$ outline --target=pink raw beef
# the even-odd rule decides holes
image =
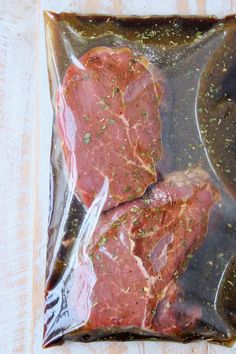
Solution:
[[[76,193],[86,207],[90,206],[103,185],[105,176],[109,179],[109,193],[104,209],[109,209],[119,204],[142,196],[148,186],[157,181],[156,162],[162,157],[161,130],[161,125],[159,109],[163,92],[161,81],[163,80],[159,71],[151,65],[147,58],[142,56],[137,56],[127,47],[118,49],[103,47],[98,47],[90,50],[79,59],[76,64],[70,65],[66,71],[62,86],[58,89],[57,100],[57,125],[62,144],[62,148],[69,173],[73,175],[76,180]]]
[[[176,335],[193,328],[201,316],[201,309],[195,306],[187,306],[182,303],[183,291],[179,285],[177,278],[186,268],[187,263],[193,252],[200,247],[207,233],[209,214],[215,203],[219,198],[219,194],[209,180],[208,174],[202,168],[199,167],[182,172],[174,172],[167,175],[164,181],[154,186],[149,194],[142,198],[134,201],[125,203],[113,209],[102,214],[87,251],[91,262],[86,264],[90,270],[90,277],[88,272],[80,271],[83,262],[79,263],[74,271],[75,279],[69,302],[70,307],[76,308],[79,323],[86,323],[81,330],[90,331],[99,328],[137,328],[164,335]],[[88,307],[84,312],[81,296],[82,290],[81,285],[93,278],[93,285],[83,296]]]

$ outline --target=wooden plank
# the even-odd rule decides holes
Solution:
[[[219,0],[178,1],[169,0],[128,0],[66,0],[62,1],[52,0],[39,1],[35,0],[18,1],[10,0],[1,2],[1,12],[4,18],[0,20],[0,148],[1,163],[0,174],[2,183],[0,185],[0,207],[2,211],[0,216],[2,243],[0,249],[0,266],[2,271],[0,281],[0,300],[3,308],[0,320],[0,353],[44,353],[41,348],[43,325],[43,293],[47,237],[48,199],[49,190],[48,186],[50,139],[52,116],[49,99],[42,16],[42,9],[62,11],[94,12],[124,14],[170,14],[174,13],[191,14],[214,14],[221,16],[236,10],[236,0]],[[228,349],[204,342],[192,343],[184,345],[168,342],[147,342],[113,343],[107,342],[86,344],[76,343],[66,343],[63,347],[46,350],[50,354],[73,354],[77,353],[112,354],[143,353],[147,354],[184,353],[206,353],[213,354],[236,353],[236,349]]]
[[[33,163],[34,154],[33,147],[35,124],[33,117],[35,110],[35,63],[34,56],[36,44],[35,37],[35,28],[36,12],[35,1],[29,1],[23,0],[18,7],[14,1],[1,1],[0,38],[0,140],[0,150],[1,160],[0,177],[1,181],[0,188],[0,208],[1,212],[0,219],[1,228],[0,267],[1,271],[0,286],[1,290],[0,294],[1,310],[0,322],[1,334],[0,343],[1,353],[29,353],[32,287],[32,258],[33,236],[33,215],[34,201],[32,197],[34,176]]]

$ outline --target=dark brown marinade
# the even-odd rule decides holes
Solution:
[[[230,16],[220,20],[214,17],[183,17],[177,16],[157,17],[119,17],[69,14],[65,13],[57,14],[47,12],[45,16],[45,24],[47,32],[47,45],[53,41],[54,64],[57,68],[57,73],[49,56],[50,87],[53,103],[55,99],[58,82],[62,81],[66,70],[71,63],[68,51],[72,50],[77,59],[90,48],[98,46],[114,46],[131,45],[140,54],[146,53],[152,62],[162,70],[166,78],[166,103],[161,113],[163,123],[162,134],[165,157],[157,166],[163,175],[173,170],[181,170],[200,164],[211,176],[213,182],[221,192],[221,202],[216,206],[210,219],[207,236],[201,248],[193,256],[180,280],[185,292],[185,298],[193,302],[201,305],[202,318],[194,332],[170,340],[187,341],[201,338],[232,346],[236,336],[236,265],[235,261],[236,245],[236,64],[236,16]],[[63,168],[63,164],[59,138],[54,130],[51,157],[52,170],[50,222],[47,261],[47,274],[46,294],[63,281],[63,275],[67,268],[73,246],[85,214],[85,210],[74,195],[71,200],[69,213],[64,230],[59,230],[69,191]],[[47,336],[44,345],[49,346],[61,343],[66,340],[71,340],[87,342],[97,340],[123,340],[146,339],[153,340],[162,339],[149,333],[141,333],[136,329],[126,331],[118,329],[108,335],[109,329],[92,331],[78,330],[63,335],[63,326]],[[66,313],[66,296],[62,295],[63,299],[58,319]],[[62,240],[55,257],[55,245],[61,231]],[[66,283],[64,289],[60,288],[59,292],[66,291]]]

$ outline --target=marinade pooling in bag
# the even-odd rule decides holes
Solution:
[[[54,115],[51,157],[51,202],[47,259],[45,302],[44,347],[59,344],[67,340],[87,342],[97,340],[167,339],[185,341],[201,338],[229,345],[234,344],[236,329],[236,84],[236,17],[230,16],[221,20],[211,17],[117,17],[45,12],[45,25],[50,86]]]

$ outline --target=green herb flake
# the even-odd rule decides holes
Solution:
[[[132,221],[133,225],[134,225],[138,224],[139,220],[138,218]]]
[[[142,192],[142,187],[140,185],[139,188],[138,186],[136,190],[137,192],[138,193]]]
[[[146,118],[147,118],[148,114],[146,111],[142,111],[141,113],[141,117]]]
[[[146,231],[142,229],[140,229],[138,230],[138,234],[140,237],[144,237],[146,235]]]
[[[83,139],[84,144],[89,144],[91,139],[91,133],[85,133]]]
[[[88,121],[90,119],[88,115],[83,115],[83,119],[86,121]]]
[[[106,98],[101,98],[101,99],[98,103],[100,104],[100,108],[103,110],[106,110],[110,108],[110,104],[106,102]]]
[[[197,31],[196,34],[197,37],[199,37],[203,35],[203,32],[199,31]]]
[[[120,226],[121,226],[121,222],[119,220],[117,221],[112,224],[112,228],[116,228]]]
[[[127,186],[124,188],[124,192],[128,192],[131,191],[131,187],[130,186]]]
[[[136,213],[138,210],[139,209],[134,207],[129,210],[133,213]]]
[[[132,200],[135,199],[135,195],[130,195],[128,198],[128,200]]]
[[[102,236],[102,237],[99,242],[98,245],[100,247],[104,245],[107,241],[108,240],[106,236]]]
[[[114,125],[115,124],[115,120],[111,119],[109,119],[109,123],[110,125]]]
[[[119,87],[114,87],[113,91],[112,92],[112,96],[113,98],[115,94],[119,92],[120,92],[120,91]]]
[[[185,248],[187,245],[186,240],[185,239],[182,241],[182,244]]]
[[[85,80],[89,80],[90,79],[90,75],[89,74],[85,74],[83,78]]]
[[[176,270],[173,275],[174,275],[175,278],[177,278],[179,274],[178,270]]]
[[[187,255],[188,260],[189,259],[192,259],[193,257],[193,255],[191,253]]]

